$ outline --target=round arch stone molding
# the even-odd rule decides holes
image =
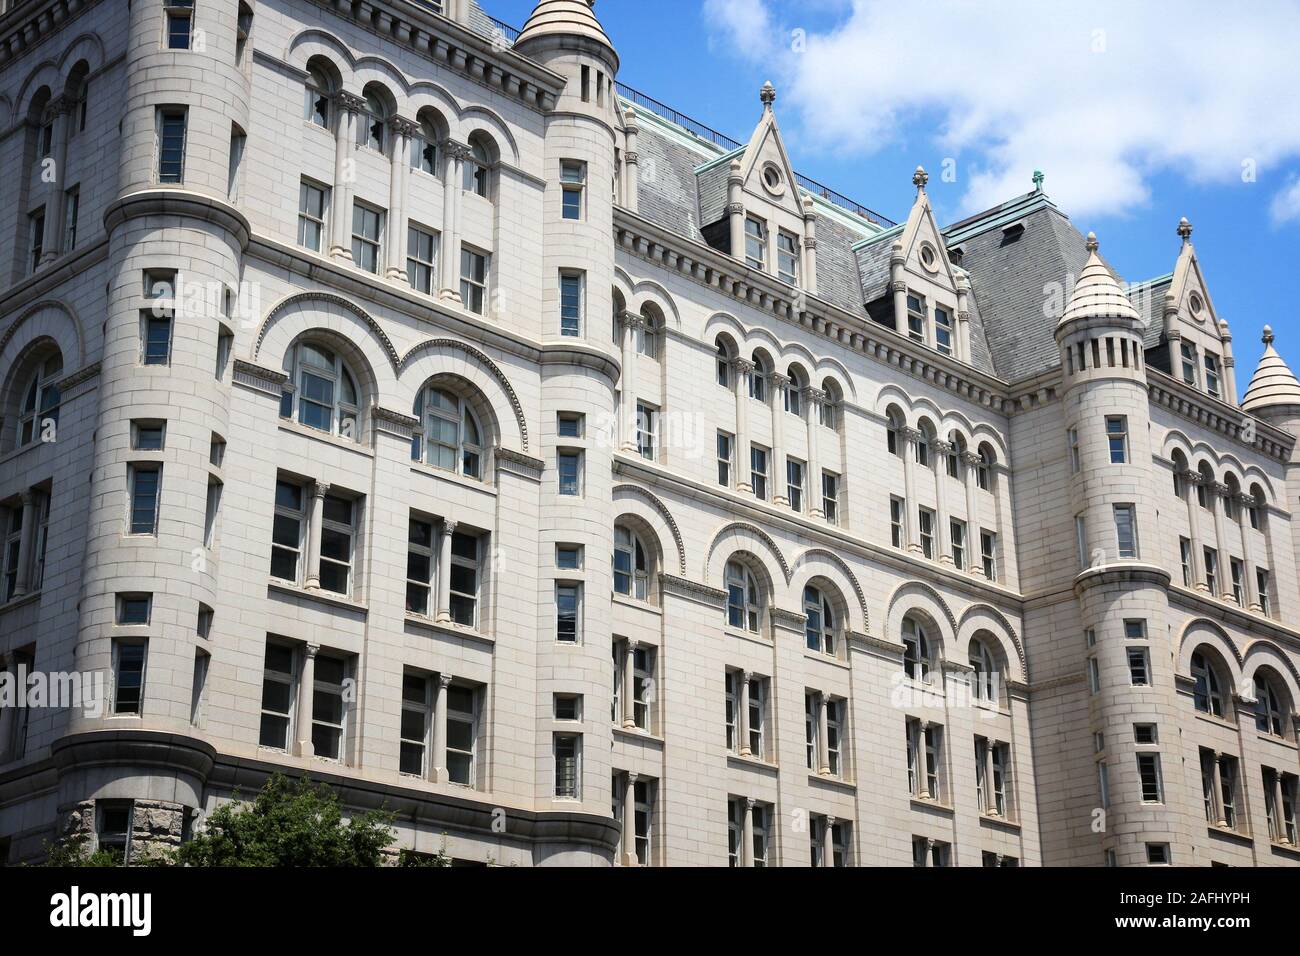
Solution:
[[[316,291],[306,291],[289,295],[276,304],[267,314],[258,331],[253,350],[253,359],[258,358],[266,336],[278,316],[291,307],[306,302],[323,302],[335,305],[350,312],[363,321],[381,344],[395,374],[399,372],[402,362],[389,336],[368,312],[346,297],[331,293]]]
[[[617,485],[613,488],[613,494],[627,493],[641,498],[649,503],[662,517],[671,531],[678,552],[680,573],[683,577],[687,572],[687,561],[684,543],[678,524],[666,505],[656,496],[650,492],[635,485],[625,483]]]
[[[397,362],[396,367],[399,373],[407,368],[413,358],[421,352],[436,348],[447,348],[461,351],[488,370],[501,387],[508,399],[515,416],[520,435],[521,451],[529,453],[529,432],[522,404],[513,386],[506,375],[490,357],[477,348],[459,340],[447,338],[437,338],[422,342],[411,349]]]

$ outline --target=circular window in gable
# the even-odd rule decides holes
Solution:
[[[1188,303],[1191,314],[1199,321],[1203,321],[1203,315],[1204,303],[1200,296],[1196,293],[1192,293],[1189,297]]]
[[[922,264],[929,272],[938,272],[938,257],[936,251],[933,246],[928,243],[924,243],[921,247],[919,257]]]
[[[784,178],[781,170],[775,163],[767,162],[761,172],[761,180],[766,190],[776,196],[782,195],[784,191]]]

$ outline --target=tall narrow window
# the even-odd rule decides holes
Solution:
[[[791,285],[797,285],[799,280],[799,237],[782,229],[778,234],[777,249],[777,263],[778,275],[781,280]]]
[[[470,156],[463,161],[463,190],[487,199],[489,195],[489,174],[491,163],[487,150],[477,139],[472,139],[470,145],[471,149]]]
[[[454,623],[471,628],[476,627],[481,573],[481,562],[482,539],[475,535],[458,532],[453,533],[451,550],[452,564],[450,571],[450,614]]]
[[[406,612],[429,617],[434,563],[434,530],[431,522],[411,517],[408,524]]]
[[[575,734],[555,734],[554,740],[555,782],[554,797],[580,799],[580,773],[582,736]]]
[[[1221,718],[1225,716],[1225,706],[1223,688],[1217,669],[1213,666],[1203,653],[1196,651],[1191,657],[1191,674],[1194,682],[1193,693],[1194,706],[1197,711]]]
[[[1111,464],[1123,464],[1128,462],[1128,429],[1126,416],[1107,416],[1105,421]]]
[[[325,228],[326,189],[303,180],[300,184],[298,231],[298,245],[315,252],[320,252]]]
[[[1159,754],[1142,752],[1137,754],[1137,760],[1141,789],[1142,801],[1146,803],[1163,803],[1163,792]]]
[[[558,493],[563,496],[579,496],[581,492],[581,467],[582,457],[579,451],[562,451],[557,454]]]
[[[29,236],[28,273],[35,273],[39,267],[41,259],[44,253],[43,242],[45,227],[45,209],[42,207],[29,215]]]
[[[426,676],[408,672],[403,673],[401,716],[399,732],[399,770],[402,774],[420,777],[425,776],[427,771],[426,757],[428,746],[429,729],[432,723],[432,681]]]
[[[485,314],[486,295],[488,276],[488,256],[462,245],[461,254],[460,293],[464,307],[469,311],[478,314]]]
[[[997,581],[996,547],[997,535],[987,530],[981,530],[980,537],[981,559],[982,569],[985,577],[991,581]]]
[[[924,344],[926,340],[926,320],[924,303],[918,296],[908,293],[906,298],[907,312],[907,335],[913,340]]]
[[[209,476],[206,504],[204,532],[204,547],[212,548],[223,489],[223,483],[213,476]]]
[[[803,463],[792,458],[787,458],[787,491],[790,508],[797,512],[802,512],[803,508],[805,467]]]
[[[22,397],[18,419],[18,446],[23,446],[41,438],[51,424],[57,425],[61,395],[56,383],[63,375],[63,364],[61,354],[55,353],[43,361],[31,376],[21,393]]]
[[[437,235],[411,224],[408,228],[408,247],[407,270],[409,283],[412,289],[426,295],[431,295],[435,289],[437,246]]]
[[[838,524],[839,476],[829,471],[822,471],[822,506],[825,519],[829,524]]]
[[[649,592],[649,570],[647,554],[639,536],[623,525],[617,525],[615,529],[615,543],[613,567],[614,589],[616,593],[640,600],[646,600]]]
[[[320,589],[346,595],[350,593],[355,535],[357,503],[349,499],[328,493],[323,499],[323,509],[320,548]]]
[[[158,165],[157,174],[159,183],[179,184],[183,182],[186,141],[187,119],[187,109],[183,107],[159,107],[157,111]]]
[[[836,637],[835,614],[828,598],[817,587],[805,586],[803,596],[803,607],[805,618],[806,644],[809,650],[830,655],[835,655],[837,644]]]
[[[934,312],[935,328],[935,348],[944,355],[953,355],[953,334],[951,313],[944,308],[936,307]]]
[[[580,638],[580,598],[581,590],[579,584],[556,584],[556,639],[561,642],[576,643]]]
[[[129,516],[129,534],[156,534],[162,465],[151,463],[133,463],[129,468],[130,501]]]
[[[739,562],[733,561],[727,564],[725,572],[725,584],[728,596],[727,603],[728,623],[730,627],[757,633],[759,629],[761,610],[761,598],[757,582],[751,571]]]
[[[1212,353],[1206,352],[1204,358],[1206,391],[1213,397],[1217,398],[1221,395],[1220,384],[1220,361],[1218,356]]]
[[[586,164],[580,161],[561,161],[562,218],[575,221],[583,219],[584,207],[584,195],[586,180]]]
[[[768,456],[767,450],[757,445],[751,445],[751,484],[755,497],[761,500],[767,500]]]
[[[478,417],[464,398],[456,394],[431,385],[420,392],[415,405],[415,416],[423,421],[423,431],[412,444],[412,460],[420,460],[422,444],[424,461],[432,467],[481,480],[483,471],[484,435]]]
[[[312,741],[315,756],[340,762],[343,758],[346,710],[344,696],[344,684],[348,674],[348,662],[342,658],[322,653],[317,656],[315,663],[312,705]]]
[[[190,722],[192,726],[199,727],[202,721],[203,705],[205,701],[207,676],[210,662],[210,656],[206,651],[196,650],[195,654],[192,677]]]
[[[305,83],[303,116],[306,121],[326,130],[330,129],[330,84],[323,71],[318,67],[313,65],[308,67],[308,76]]]
[[[167,365],[170,360],[170,350],[172,330],[172,320],[170,314],[157,314],[145,312],[142,322],[142,365]]]
[[[179,50],[188,50],[191,46],[191,38],[193,26],[194,0],[164,0],[164,8],[166,16],[166,40],[168,49]]]
[[[1070,428],[1067,433],[1067,443],[1072,474],[1080,471],[1081,467],[1081,457],[1078,430],[1075,428]]]
[[[62,253],[73,251],[76,245],[79,210],[79,187],[73,187],[65,192],[65,217],[63,225],[63,240]]]
[[[717,435],[717,465],[718,485],[730,489],[734,438],[730,434],[719,431]]]
[[[765,270],[766,264],[767,226],[763,221],[752,217],[747,217],[745,221],[745,264],[757,270]]]
[[[140,714],[142,710],[146,653],[147,643],[142,640],[114,640],[113,645],[113,666],[114,688],[113,714]]]
[[[295,417],[299,423],[308,427],[354,440],[358,439],[359,394],[355,379],[339,354],[321,344],[304,340],[293,347],[286,359],[286,369],[291,375],[282,392],[280,415],[287,418]]]
[[[356,202],[353,207],[352,252],[354,262],[361,268],[371,273],[378,273],[381,249],[381,232],[383,215],[381,211]]]
[[[286,481],[278,481],[276,487],[272,540],[270,576],[295,584],[299,582],[300,562],[306,522],[306,495],[303,487]]]
[[[447,747],[446,757],[449,782],[469,787],[474,786],[475,760],[478,725],[478,696],[473,688],[454,684],[447,688]]]
[[[934,530],[935,512],[925,508],[919,508],[919,533],[922,552],[927,559],[933,559],[935,547],[934,538]]]
[[[958,570],[964,570],[966,566],[966,523],[953,518],[950,522],[951,554],[954,566]]]
[[[890,497],[890,517],[891,543],[894,548],[901,549],[905,546],[904,503],[902,499],[895,497]]]
[[[646,460],[654,461],[656,454],[656,426],[657,410],[646,403],[638,403],[636,411],[636,438],[638,453]]]
[[[1197,388],[1197,359],[1195,347],[1184,341],[1180,345],[1180,353],[1182,376],[1184,383]]]
[[[562,336],[581,336],[583,304],[583,282],[582,275],[578,273],[560,273],[560,330]]]
[[[295,653],[289,646],[268,641],[265,652],[261,704],[259,746],[288,751],[290,742],[291,716],[295,693],[296,680]]]
[[[1133,559],[1138,557],[1138,547],[1137,530],[1134,506],[1130,504],[1114,505],[1114,517],[1117,536],[1118,556],[1122,559],[1126,558]]]

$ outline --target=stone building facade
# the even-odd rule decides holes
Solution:
[[[1229,327],[1216,313],[1185,221],[1169,275],[1126,286],[1041,187],[957,224],[937,224],[918,168],[916,202],[898,225],[793,171],[769,84],[752,138],[738,144],[617,83],[619,55],[585,0],[543,0],[518,34],[467,0],[25,0],[0,14],[0,214],[0,533],[0,691],[35,673],[53,696],[0,708],[0,861],[27,861],[68,832],[137,857],[186,840],[214,807],[281,771],[331,782],[350,807],[396,810],[398,848],[471,862],[528,865],[1288,865],[1297,863],[1298,551],[1300,385],[1271,346],[1239,404]],[[53,698],[75,678],[92,691],[87,706]]]

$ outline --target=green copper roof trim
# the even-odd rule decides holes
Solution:
[[[957,232],[943,230],[945,242],[951,247],[972,237],[999,227],[1008,225],[1042,208],[1048,208],[1059,212],[1054,203],[1043,193],[1031,192],[1001,207],[987,218],[978,219],[964,226]]]

